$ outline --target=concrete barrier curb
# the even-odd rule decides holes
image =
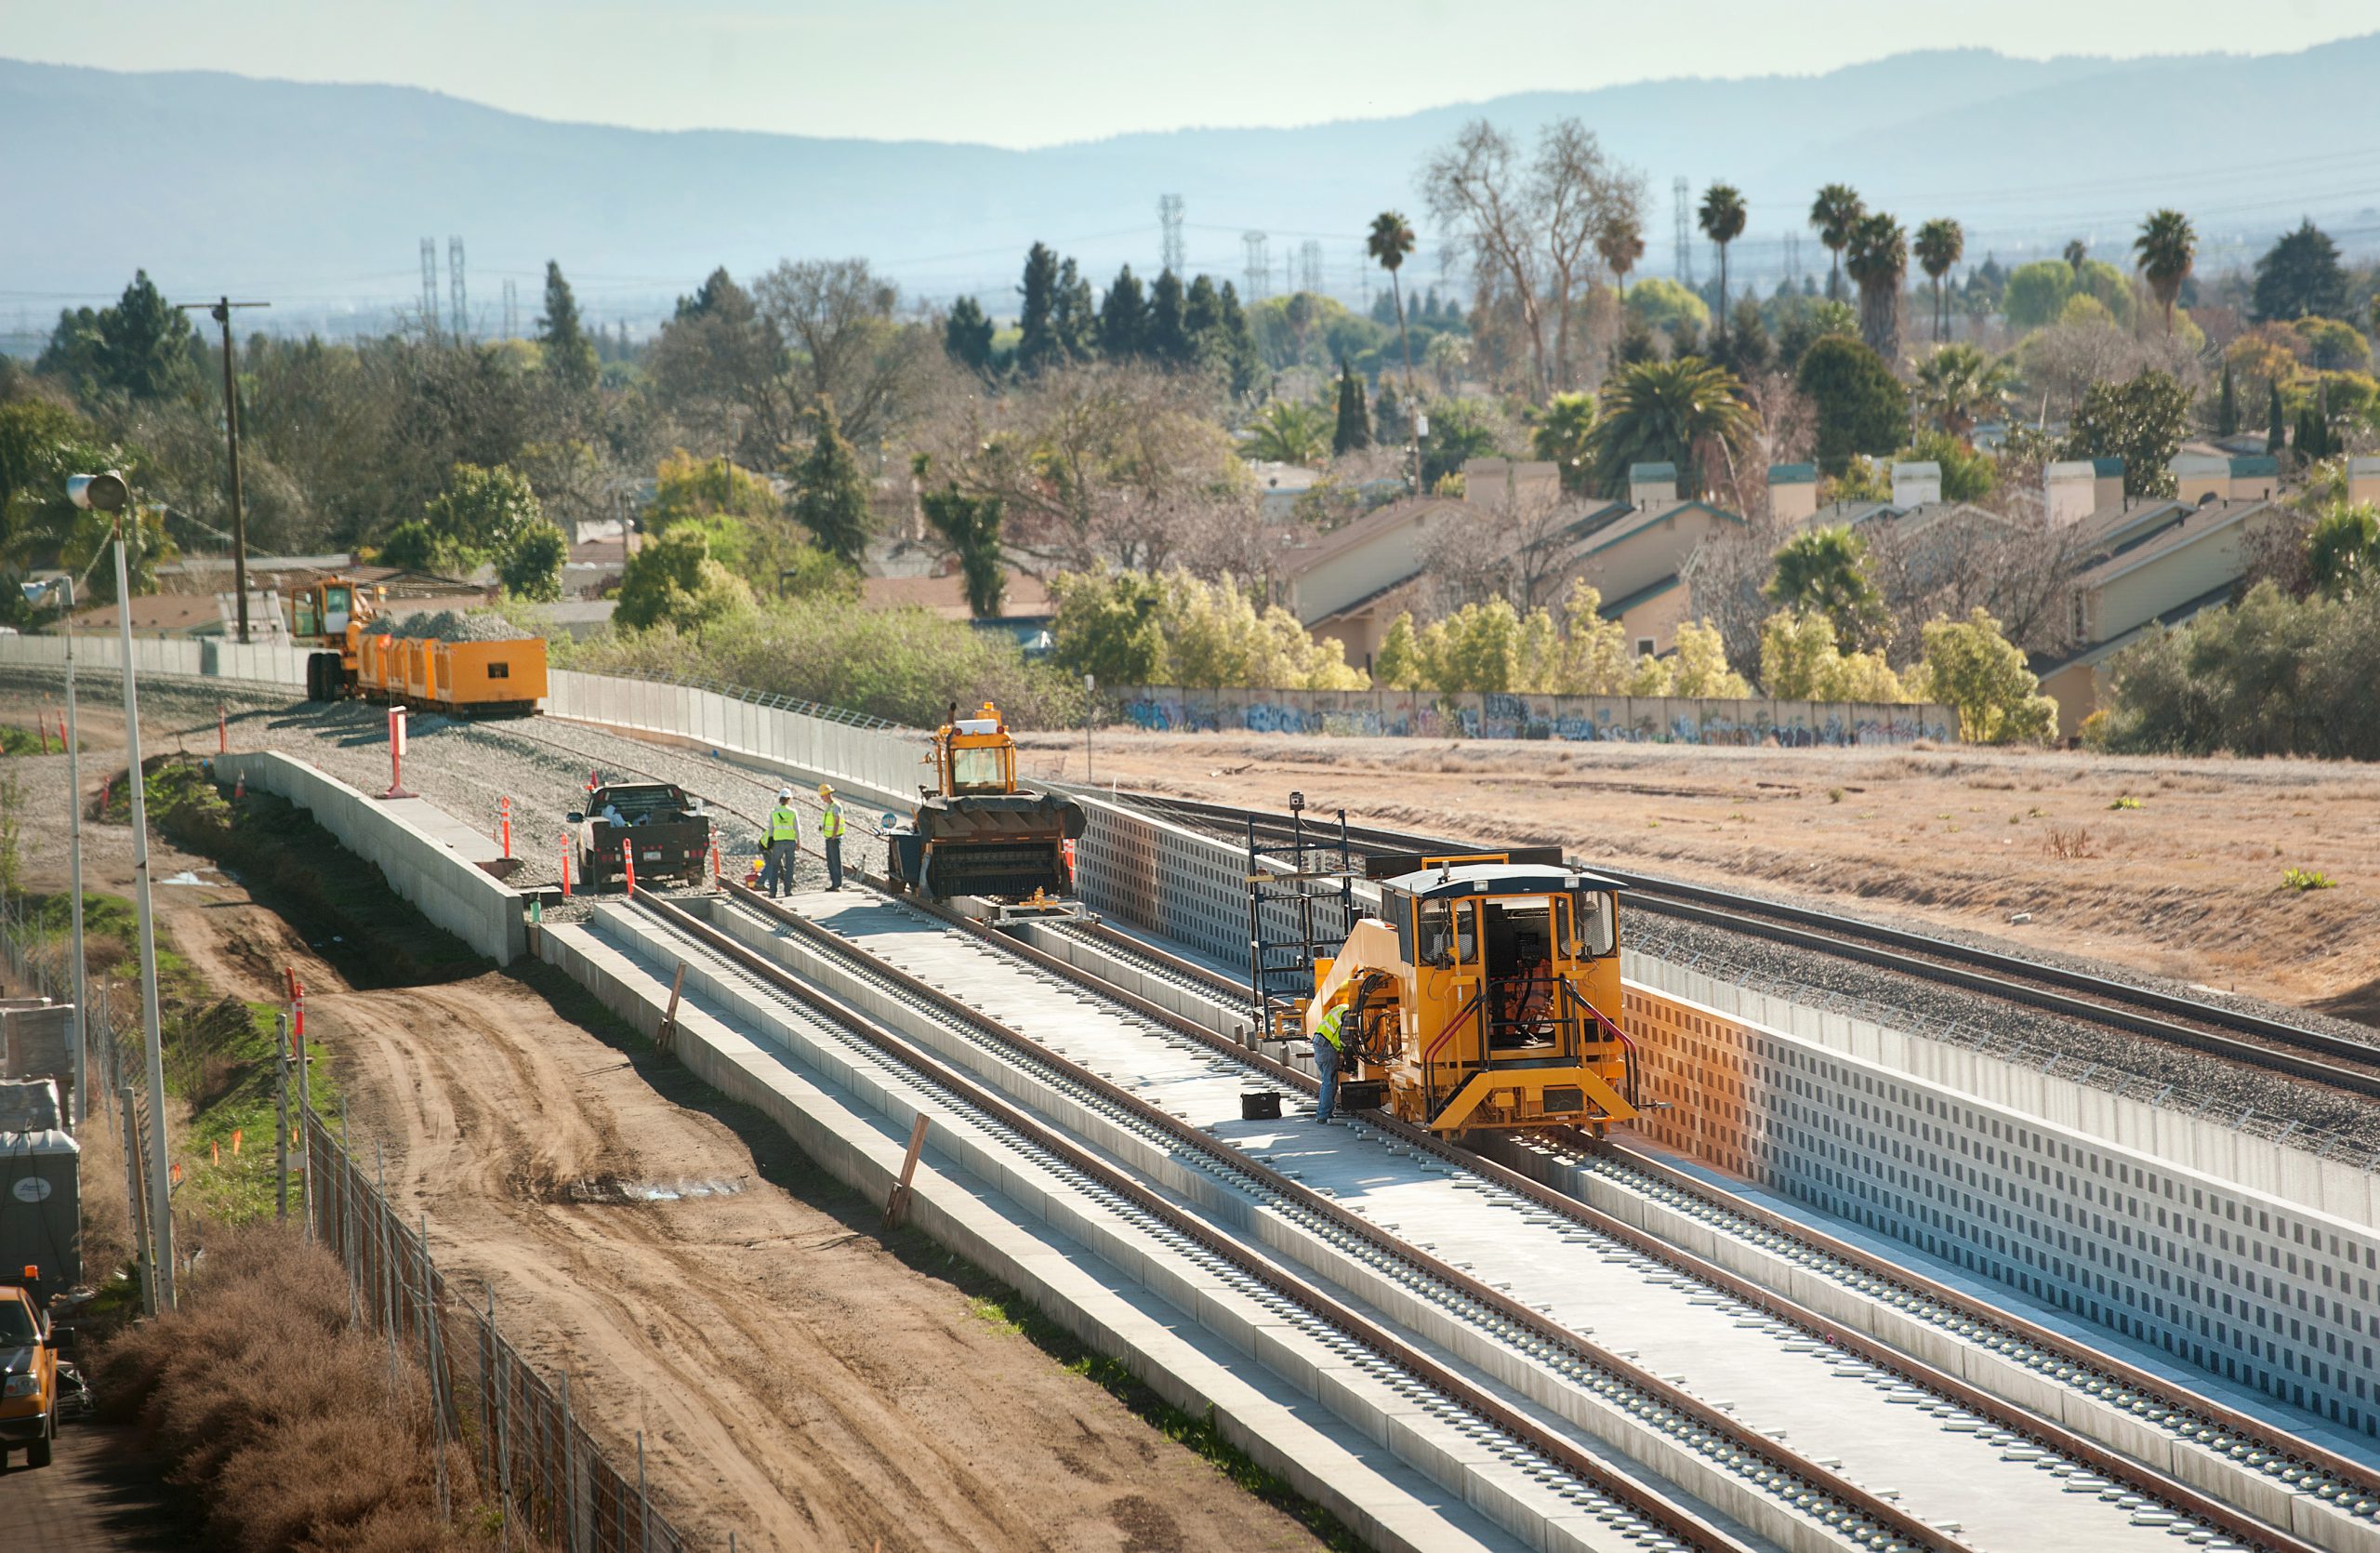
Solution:
[[[349,851],[380,868],[394,892],[434,923],[502,966],[526,952],[525,897],[479,868],[473,856],[485,847],[485,841],[423,799],[378,800],[289,756],[272,751],[218,754],[209,759],[218,782],[245,779],[248,786],[277,794],[306,810]]]

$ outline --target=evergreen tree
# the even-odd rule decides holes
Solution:
[[[793,516],[810,531],[818,546],[854,567],[860,563],[873,525],[867,489],[853,447],[843,437],[831,398],[822,396],[818,404],[813,445],[793,473],[795,491]]]
[[[2229,437],[2237,434],[2240,428],[2240,414],[2232,369],[2228,361],[2222,370],[2216,416],[2215,431],[2218,437]]]
[[[1186,326],[1184,291],[1181,281],[1170,269],[1163,270],[1151,287],[1143,347],[1144,355],[1164,365],[1173,367],[1187,365],[1192,358],[1191,339]]]
[[[1253,387],[1261,363],[1250,325],[1242,309],[1233,284],[1227,280],[1221,285],[1218,300],[1218,337],[1223,346],[1223,359],[1233,393],[1244,395]]]
[[[958,557],[971,610],[977,618],[996,618],[1003,607],[1006,575],[1001,538],[1003,501],[997,496],[969,497],[953,481],[942,491],[926,493],[919,500],[924,520],[948,543]]]
[[[1183,297],[1183,326],[1193,359],[1207,358],[1223,327],[1220,295],[1211,277],[1201,273],[1192,281]]]
[[[37,369],[69,381],[85,399],[115,392],[134,400],[155,400],[173,396],[202,382],[201,345],[187,313],[168,303],[143,270],[139,272],[112,307],[63,311]]]
[[[1410,420],[1406,405],[1399,396],[1394,380],[1383,380],[1374,414],[1376,441],[1382,445],[1401,446],[1410,439]]]
[[[1067,257],[1061,265],[1053,298],[1051,327],[1064,362],[1077,363],[1090,360],[1096,352],[1099,322],[1092,288],[1089,281],[1081,276],[1076,260]]]
[[[2307,218],[2297,230],[2284,234],[2256,261],[2252,311],[2258,321],[2296,319],[2308,316],[2337,317],[2346,311],[2347,279],[2340,264],[2336,244]]]
[[[1021,337],[1016,352],[1016,364],[1020,371],[1033,375],[1063,359],[1055,326],[1059,264],[1055,252],[1038,241],[1027,253],[1020,291],[1023,299],[1020,319]]]
[[[1342,361],[1338,385],[1337,414],[1332,445],[1334,457],[1368,447],[1372,441],[1363,380],[1354,374],[1350,366]]]
[[[546,272],[544,315],[539,319],[537,338],[543,349],[543,366],[549,377],[568,393],[584,394],[593,391],[600,369],[595,348],[583,330],[574,293],[556,262],[549,259]]]
[[[973,297],[961,297],[955,301],[945,325],[945,344],[947,354],[955,361],[980,374],[989,375],[992,365],[994,325]]]
[[[2285,410],[2278,381],[2268,386],[2268,429],[2265,452],[2269,456],[2277,456],[2283,450],[2285,444]]]
[[[1110,361],[1122,362],[1144,354],[1148,308],[1143,286],[1128,263],[1122,266],[1104,297],[1098,319],[1098,339],[1101,352]]]

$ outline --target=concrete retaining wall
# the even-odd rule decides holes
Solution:
[[[220,782],[244,778],[249,786],[281,795],[305,809],[350,851],[379,867],[396,894],[421,910],[425,917],[500,965],[526,952],[525,897],[477,867],[468,838],[484,841],[422,799],[380,800],[288,756],[270,751],[214,756],[211,762]]]
[[[829,781],[844,793],[905,812],[915,803],[917,787],[927,775],[928,735],[879,723],[840,723],[804,711],[696,688],[558,670],[549,675],[549,714],[665,735],[757,762],[806,782]]]

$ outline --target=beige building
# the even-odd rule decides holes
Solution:
[[[2089,537],[2089,559],[2070,586],[2069,630],[2076,645],[2054,660],[2035,662],[2043,691],[2058,702],[2060,736],[2072,737],[2099,704],[2106,662],[2158,625],[2177,625],[2202,611],[2231,603],[2246,574],[2257,533],[2281,516],[2274,499],[2281,488],[2275,458],[2184,455],[2174,461],[2180,494],[2171,500],[2119,501],[2082,520]]]

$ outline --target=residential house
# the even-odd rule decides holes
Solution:
[[[2044,692],[2058,702],[2060,734],[2071,737],[2100,703],[2103,668],[2110,658],[2159,625],[2177,625],[2202,610],[2231,603],[2245,577],[2257,533],[2281,518],[2278,462],[2272,458],[2182,454],[2171,462],[2178,491],[2174,498],[2122,501],[2086,519],[2087,560],[2071,585],[2069,603],[2071,646],[2057,654],[2038,656],[2033,666]],[[2380,500],[2380,458],[2356,458],[2349,465],[2349,496],[2354,500]]]
[[[1676,471],[1667,463],[1647,463],[1631,467],[1629,501],[1622,507],[1587,516],[1553,591],[1555,602],[1568,591],[1573,579],[1586,581],[1602,593],[1604,617],[1620,621],[1631,647],[1640,656],[1664,655],[1674,647],[1678,627],[1692,617],[1691,587],[1684,573],[1688,561],[1704,543],[1744,528],[1743,517],[1698,499],[1680,499],[1676,494]]]

